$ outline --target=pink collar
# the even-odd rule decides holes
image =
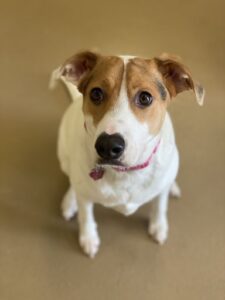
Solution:
[[[135,166],[127,167],[120,166],[116,167],[113,167],[113,169],[119,172],[124,172],[140,170],[145,168],[148,167],[152,160],[153,156],[157,151],[159,147],[160,143],[161,140],[159,140],[157,144],[154,148],[151,154],[147,160],[143,163]],[[102,178],[105,172],[105,171],[104,167],[98,166],[91,170],[91,171],[89,174],[89,175],[93,180],[97,180]]]

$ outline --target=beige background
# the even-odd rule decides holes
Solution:
[[[0,4],[0,134],[1,138],[0,155],[0,296],[0,300],[23,299],[77,299],[125,299],[220,300],[225,299],[225,150],[225,58],[225,6],[223,0],[155,1],[88,1],[64,0],[16,1],[2,0]],[[151,57],[165,51],[179,54],[206,88],[207,95],[204,108],[197,107],[192,93],[186,93],[178,97],[170,109],[173,117],[181,159],[181,166],[178,180],[182,188],[182,200],[171,200],[169,213],[170,225],[170,236],[167,244],[160,248],[147,235],[148,205],[139,210],[136,214],[128,218],[106,209],[97,207],[96,214],[102,240],[101,251],[95,260],[90,260],[81,253],[77,243],[77,220],[67,223],[61,218],[59,207],[61,198],[67,186],[67,181],[60,172],[55,154],[57,131],[60,119],[69,102],[68,96],[61,85],[53,94],[47,88],[50,71],[77,50],[95,47],[104,53],[119,54],[133,54]]]

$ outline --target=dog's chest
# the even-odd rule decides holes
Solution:
[[[138,173],[137,171],[136,174],[123,174],[118,178],[113,178],[113,176],[108,175],[99,182],[97,183],[98,187],[98,195],[97,202],[107,207],[110,207],[123,214],[126,215],[132,214],[134,212],[143,204],[147,202],[153,198],[157,193],[157,186],[156,182],[157,172],[152,168],[143,172]]]

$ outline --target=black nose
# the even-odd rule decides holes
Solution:
[[[109,135],[105,133],[102,133],[98,138],[95,145],[96,150],[99,156],[104,159],[108,160],[113,159],[117,159],[121,156],[124,151],[125,147],[125,142],[122,136],[118,134],[115,134]]]

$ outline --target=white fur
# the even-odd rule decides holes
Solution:
[[[62,120],[59,132],[58,149],[58,155],[62,170],[68,175],[71,185],[71,189],[64,199],[62,205],[64,218],[68,219],[72,217],[76,210],[75,199],[75,193],[78,207],[78,215],[80,235],[79,236],[80,244],[86,254],[92,257],[97,253],[100,243],[96,225],[93,213],[93,207],[94,203],[99,203],[106,207],[110,207],[120,212],[125,215],[129,215],[135,212],[140,206],[158,196],[154,202],[152,211],[150,215],[149,233],[161,244],[166,240],[168,232],[167,212],[168,198],[169,192],[172,186],[172,193],[179,196],[178,189],[174,188],[174,183],[178,170],[179,160],[177,148],[175,143],[173,127],[167,112],[163,125],[159,134],[155,137],[149,135],[147,124],[140,124],[128,106],[125,78],[126,67],[125,69],[123,81],[117,105],[113,109],[107,113],[95,129],[91,116],[85,116],[81,113],[82,109],[82,96],[77,94],[76,89],[70,89],[73,95],[74,101],[69,107],[65,113]],[[96,139],[104,130],[109,133],[120,132],[126,139],[127,149],[123,155],[122,161],[129,165],[135,165],[139,163],[143,163],[151,153],[159,140],[160,139],[159,149],[153,157],[151,164],[147,168],[140,170],[121,173],[116,171],[109,167],[101,180],[94,181],[89,175],[96,162],[96,153],[94,147]],[[130,59],[125,57],[124,62],[125,68],[128,59]],[[84,129],[84,121],[86,122],[87,132]],[[63,82],[68,86],[67,80]],[[72,190],[76,192],[71,194]]]
[[[177,183],[175,182],[174,182],[171,187],[170,191],[170,195],[173,197],[177,198],[181,197],[181,191]]]
[[[62,201],[61,207],[63,216],[66,220],[70,220],[75,214],[77,212],[78,206],[77,208],[77,203],[75,193],[71,186],[69,188]]]

